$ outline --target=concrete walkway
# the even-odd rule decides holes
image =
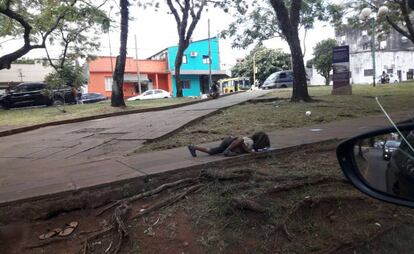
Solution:
[[[108,158],[92,161],[83,161],[76,158],[62,159],[58,156],[50,156],[45,159],[35,159],[42,150],[34,154],[27,154],[23,157],[16,157],[12,160],[8,158],[0,158],[0,206],[15,201],[40,198],[58,193],[76,191],[94,186],[98,186],[130,179],[140,179],[178,170],[211,162],[229,159],[221,156],[211,156],[201,155],[196,158],[191,157],[186,147],[162,151],[145,153],[126,157],[122,156]],[[273,148],[280,149],[334,139],[342,139],[377,128],[390,126],[385,117],[381,116],[368,117],[361,119],[355,119],[294,129],[287,129],[269,133]],[[392,115],[395,121],[402,121],[413,117],[414,112],[404,112]],[[201,111],[211,110],[210,105],[197,105]],[[21,146],[21,150],[15,150],[16,154],[25,149]],[[155,137],[156,135],[148,134],[144,137]],[[132,134],[119,134],[125,136],[132,136]],[[67,146],[70,152],[71,147],[69,142]],[[72,131],[68,126],[66,131]],[[101,133],[106,131],[101,129]]]

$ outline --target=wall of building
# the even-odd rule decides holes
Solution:
[[[10,69],[4,69],[0,70],[0,83],[10,83],[31,82],[43,82],[46,76],[54,70],[48,66],[44,66],[40,63],[35,64],[12,64]]]
[[[200,96],[201,91],[200,86],[200,76],[198,75],[181,75],[181,79],[182,81],[189,80],[190,82],[190,88],[188,89],[183,89],[183,96]],[[173,96],[176,96],[176,83],[174,77],[172,81],[173,92]]]
[[[171,75],[167,69],[167,60],[138,60],[138,68],[137,67],[137,62],[132,58],[127,58],[125,70],[125,75],[126,79],[123,87],[125,97],[131,97],[138,94],[136,90],[134,82],[137,83],[138,78],[137,77],[138,70],[142,81],[148,77],[149,80],[148,85],[149,89],[156,88],[158,79],[158,88],[165,90],[168,92],[172,92],[172,87],[170,79]],[[89,72],[87,91],[92,92],[101,93],[110,98],[112,92],[111,91],[107,83],[112,81],[112,69],[114,69],[116,60],[115,57],[112,57],[112,62],[110,57],[100,57],[88,63],[87,69]]]
[[[407,74],[410,70],[414,70],[414,51],[397,51],[395,52],[377,52],[375,58],[376,56],[376,81],[378,81],[383,71],[387,72],[393,75],[398,81],[398,71],[401,71],[401,81],[407,81]],[[373,75],[365,75],[372,71],[372,56],[371,52],[363,52],[351,54],[350,59],[351,83],[356,84],[372,84],[373,80]]]
[[[209,70],[209,63],[203,63],[203,56],[208,56],[208,40],[202,40],[191,43],[187,49],[184,53],[187,59],[187,63],[182,63],[181,70]],[[218,38],[211,38],[211,54],[212,62],[211,66],[212,70],[220,70],[219,45]],[[169,68],[172,73],[175,69],[175,60],[178,49],[178,45],[173,47],[168,48]],[[195,52],[197,56],[191,56],[191,52]]]

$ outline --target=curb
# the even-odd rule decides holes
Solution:
[[[68,212],[76,210],[100,207],[116,200],[128,197],[140,192],[150,189],[167,182],[177,180],[186,177],[195,177],[199,175],[202,170],[206,168],[221,167],[232,165],[244,164],[249,161],[261,159],[281,154],[292,152],[296,150],[300,147],[305,147],[317,144],[321,144],[334,141],[339,139],[332,139],[324,141],[271,150],[258,154],[247,154],[234,157],[225,157],[221,160],[208,162],[203,164],[187,166],[151,175],[146,175],[117,181],[83,188],[55,193],[46,194],[41,196],[27,198],[6,202],[0,204],[0,223],[25,220],[24,221],[50,218],[62,212]]]
[[[210,97],[206,99],[201,99],[196,101],[192,101],[179,104],[164,106],[160,107],[143,109],[139,109],[122,112],[117,112],[98,115],[69,119],[38,124],[23,127],[2,131],[0,131],[0,137],[10,136],[12,135],[30,131],[46,127],[75,123],[106,118],[111,117],[127,115],[140,113],[160,111],[165,110],[178,108],[212,100]],[[234,93],[221,95],[220,97],[225,97],[243,92],[244,91],[240,91]]]

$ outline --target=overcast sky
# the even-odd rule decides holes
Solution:
[[[132,5],[130,9],[130,14],[135,20],[130,22],[129,28],[128,51],[128,56],[135,57],[135,50],[134,35],[137,35],[139,58],[145,58],[167,47],[177,45],[178,39],[175,20],[173,16],[168,14],[166,9],[162,9],[155,11],[152,9],[142,9]],[[193,35],[193,40],[208,39],[208,18],[211,18],[211,35],[214,36],[220,31],[226,28],[233,18],[230,14],[227,14],[218,9],[210,9],[209,12],[203,13],[202,18],[198,24]],[[307,52],[306,50],[305,60],[312,58],[312,48],[321,40],[334,37],[334,29],[328,24],[317,23],[315,29],[308,32],[306,42]],[[236,59],[244,57],[249,50],[240,50],[231,48],[231,39],[220,40],[221,59],[223,68],[229,68],[234,64]],[[119,48],[119,33],[118,29],[113,29],[110,34],[110,38],[112,47],[112,55],[117,55]],[[288,45],[279,39],[274,39],[265,42],[265,45],[270,48],[280,48],[289,53]],[[101,46],[98,55],[109,55],[109,39],[107,33],[101,36]],[[3,48],[0,48],[0,55],[9,52],[19,47],[19,43],[16,41],[11,43],[3,44]],[[31,57],[40,58],[45,56],[44,50],[35,50],[24,57]],[[59,50],[51,49],[52,54],[58,54]],[[118,7],[114,7],[113,13],[118,11]],[[303,32],[300,38],[303,44]],[[114,15],[112,15],[115,20],[118,18]]]

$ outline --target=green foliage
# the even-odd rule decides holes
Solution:
[[[367,0],[359,2],[351,0],[347,0],[340,4],[333,4],[329,5],[329,9],[332,11],[331,14],[336,28],[340,31],[346,27],[366,29],[371,33],[368,22],[361,21],[359,17],[362,9],[369,8],[376,14],[381,6],[385,6],[389,9],[387,14],[376,17],[376,35],[379,36],[379,39],[387,37],[389,32],[394,29],[414,42],[414,26],[412,16],[412,10],[407,6],[411,0],[391,0],[387,1]]]
[[[307,61],[306,64],[306,68],[312,68],[314,64],[314,59],[311,59]]]
[[[13,62],[15,64],[35,64],[36,62],[36,60],[32,59],[23,58],[19,59]]]
[[[320,42],[314,47],[313,60],[313,64],[319,74],[321,74],[325,79],[326,80],[326,84],[328,85],[330,80],[329,81],[330,72],[332,68],[332,63],[333,47],[337,46],[337,43],[335,39],[327,39]]]
[[[26,0],[10,1],[0,0],[0,37],[17,38],[15,39],[25,38],[24,53],[12,52],[13,56],[8,59],[1,59],[5,63],[0,62],[0,66],[6,66],[12,61],[17,59],[32,49],[37,48],[44,48],[48,45],[60,45],[65,48],[69,40],[71,45],[68,46],[64,57],[86,57],[91,50],[97,49],[99,45],[97,42],[101,33],[107,31],[110,24],[110,20],[104,11],[100,9],[102,6],[91,0],[72,0],[68,1],[60,0],[49,1],[31,0]]]
[[[79,66],[71,64],[65,64],[64,67],[56,71],[56,70],[47,76],[46,76],[45,80],[48,85],[49,89],[56,90],[65,89],[69,87],[75,88],[79,88],[85,84],[87,80],[84,76],[82,68]]]
[[[230,37],[234,39],[232,46],[238,48],[246,48],[250,45],[259,43],[265,40],[277,37],[285,38],[279,26],[279,23],[274,10],[268,1],[262,1],[254,0],[248,1],[238,0],[233,2],[233,6],[235,10],[232,14],[235,18],[235,21],[229,25],[227,29],[221,32],[221,36],[224,38]],[[322,0],[311,0],[307,1],[302,1],[301,12],[299,23],[300,27],[307,29],[313,29],[315,20],[326,21],[329,19],[328,5]],[[290,7],[291,1],[285,1],[287,7]],[[242,26],[239,24],[245,24]]]
[[[237,77],[249,77],[253,82],[253,63],[255,58],[257,71],[256,76],[256,80],[262,82],[271,74],[277,71],[291,69],[291,64],[290,55],[279,50],[270,49],[265,47],[261,45],[258,45],[247,55],[243,62],[238,64],[233,67],[232,72],[232,76]]]

